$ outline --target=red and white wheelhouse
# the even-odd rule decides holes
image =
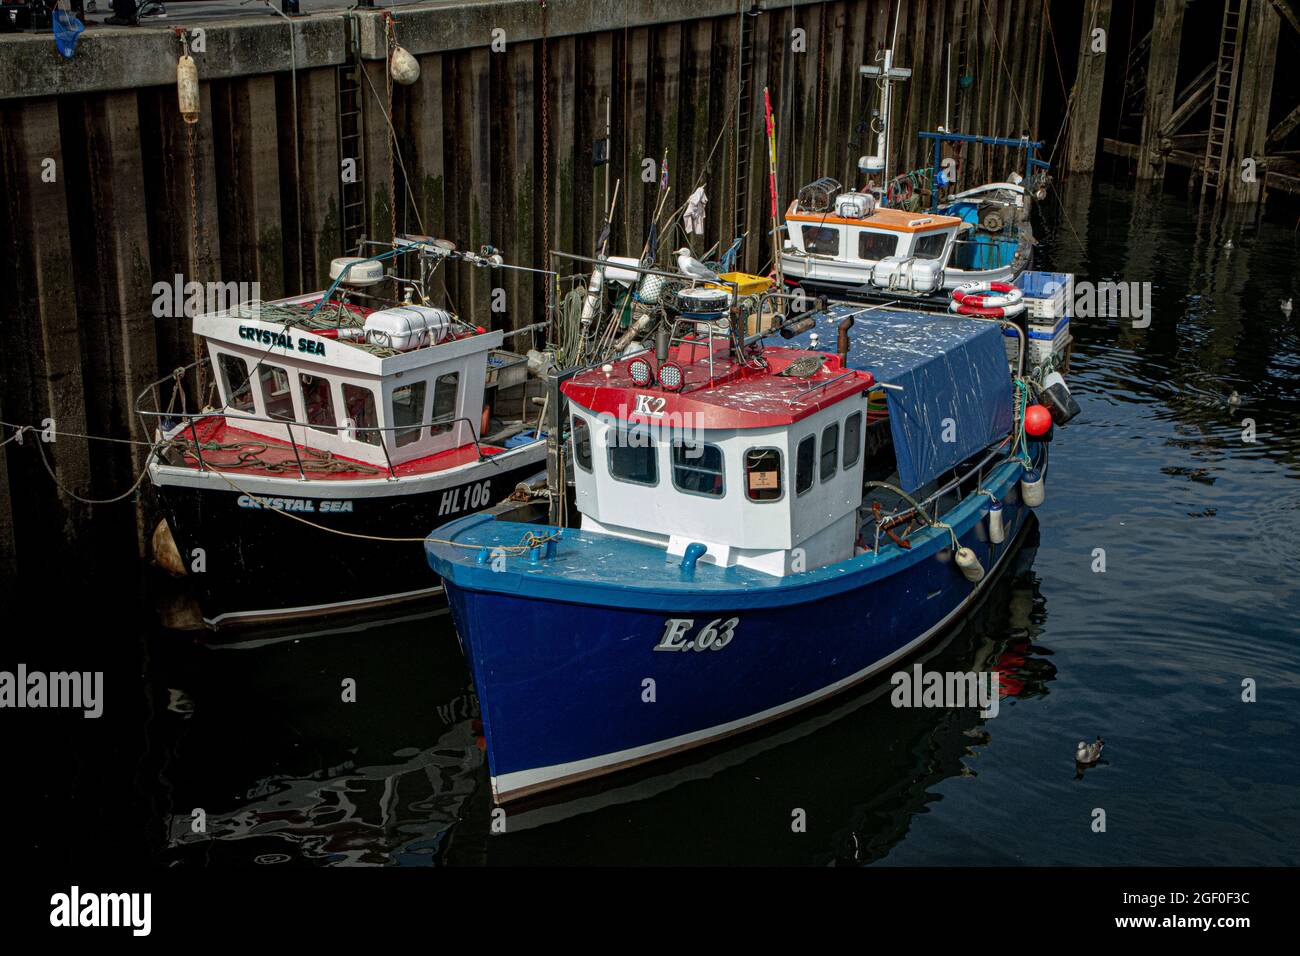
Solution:
[[[653,361],[646,353],[577,375],[561,387],[570,401],[575,491],[583,528],[663,545],[668,555],[681,556],[693,542],[706,548],[699,560],[724,566],[739,565],[774,575],[796,573],[853,556],[861,498],[863,445],[870,374],[844,368],[837,357],[791,349],[769,349],[751,360],[693,355],[700,348],[683,343],[658,366],[680,370],[683,382],[644,386],[646,365]],[[816,368],[809,375],[791,374],[800,359]]]

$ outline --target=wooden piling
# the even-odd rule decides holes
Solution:
[[[258,282],[262,299],[271,299],[285,294],[277,128],[278,118],[274,84],[269,75],[224,82],[214,91],[213,108],[214,141],[217,174],[222,270],[225,281]]]
[[[459,99],[461,106],[460,124],[466,149],[464,155],[470,170],[488,169],[491,153],[491,99],[489,57],[496,55],[482,46],[469,52],[464,62]],[[460,183],[465,199],[466,248],[477,255],[483,247],[491,244],[490,213],[493,195],[491,176],[470,176]],[[493,326],[490,299],[503,278],[501,271],[477,267],[462,277],[460,309],[469,322],[486,328]]]
[[[303,292],[326,287],[329,283],[330,261],[343,253],[342,223],[339,184],[343,173],[339,139],[337,77],[337,67],[324,67],[302,72],[299,87],[300,146],[301,158],[299,166],[301,179],[295,191],[301,215],[302,236]]]
[[[1099,38],[1094,33],[1095,29],[1103,31],[1102,37],[1108,46],[1112,0],[1086,0],[1083,13],[1078,70],[1068,143],[1066,153],[1066,172],[1091,173],[1095,166],[1107,52],[1093,49]]]
[[[500,192],[504,215],[501,241],[506,259],[513,263],[528,266],[539,265],[543,260],[538,244],[540,231],[535,220],[540,205],[536,189],[536,122],[537,103],[533,80],[536,65],[534,46],[529,43],[513,44],[508,50],[506,67],[508,91],[514,107],[503,108],[503,169],[506,179]],[[508,324],[512,328],[520,328],[536,321],[533,304],[541,300],[542,284],[534,275],[517,271],[508,273],[504,283]]]
[[[650,74],[653,35],[650,28],[640,27],[630,31],[627,44],[623,107],[626,115],[625,137],[622,147],[626,177],[624,188],[625,204],[624,255],[639,255],[649,227],[656,182],[645,182],[642,175],[645,160],[651,157],[648,122],[651,112],[649,97],[651,93]]]
[[[1146,80],[1146,89],[1136,174],[1139,179],[1162,179],[1165,171],[1162,129],[1168,121],[1174,108],[1182,32],[1187,0],[1156,0]]]
[[[69,229],[68,182],[75,182],[76,168],[63,151],[59,104],[43,99],[10,106],[0,113],[2,179],[8,183],[0,225],[4,254],[0,263],[0,280],[7,291],[0,305],[5,331],[4,363],[0,383],[0,417],[17,425],[53,423],[58,432],[86,433],[86,404],[81,339],[77,325],[70,320],[77,310],[72,238]],[[65,556],[64,545],[88,518],[88,510],[71,497],[56,490],[38,460],[40,435],[27,433],[21,443],[11,440],[3,447],[0,519],[0,548],[8,552],[0,575],[18,574],[18,543],[32,557],[32,574],[39,573],[41,552],[51,550],[55,559]],[[60,484],[77,496],[91,491],[90,449],[83,439],[67,437],[43,446]],[[4,428],[2,440],[12,439],[13,431]]]
[[[1257,202],[1261,198],[1266,168],[1264,149],[1268,138],[1270,105],[1281,18],[1275,7],[1265,0],[1255,0],[1249,7],[1242,61],[1243,67],[1229,143],[1233,161],[1229,166],[1224,184],[1227,200],[1234,202]],[[1254,162],[1247,166],[1248,159]]]
[[[122,90],[93,100],[86,114],[87,145],[92,179],[91,196],[96,233],[97,272],[101,287],[100,303],[108,339],[104,344],[111,358],[107,394],[111,402],[106,421],[107,430],[97,432],[127,436],[138,442],[147,442],[152,435],[134,413],[135,400],[158,375],[155,321],[184,322],[184,316],[170,315],[157,320],[149,307],[154,283],[150,274],[147,222],[138,108],[136,93]],[[147,446],[135,445],[126,457],[127,471],[117,473],[129,483],[146,463]],[[136,512],[137,552],[143,556],[151,529],[143,512]]]
[[[578,150],[575,133],[577,129],[576,38],[569,36],[550,40],[550,112],[549,146],[550,154],[550,241],[552,249],[568,250],[590,246],[591,239],[584,240],[576,233],[577,218],[574,197]]]
[[[366,237],[383,243],[391,240],[396,206],[394,158],[391,145],[391,135],[388,117],[389,106],[387,61],[379,60],[362,62],[360,73],[360,96],[362,100],[362,139],[364,150],[363,162],[366,200]]]

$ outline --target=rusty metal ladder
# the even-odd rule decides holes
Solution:
[[[1246,0],[1224,0],[1224,11],[1213,93],[1210,104],[1210,116],[1203,170],[1201,195],[1205,195],[1208,189],[1213,188],[1217,195],[1220,191],[1230,158],[1229,133],[1235,110],[1241,52],[1242,28],[1245,17]]]

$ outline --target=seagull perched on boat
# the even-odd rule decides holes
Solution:
[[[776,375],[800,378],[808,378],[818,373],[829,357],[825,355],[807,355],[795,360]]]
[[[1096,763],[1099,759],[1104,745],[1104,741],[1099,735],[1093,744],[1078,741],[1075,758],[1077,763],[1084,766],[1089,766]]]
[[[1280,306],[1283,313],[1289,316],[1292,312],[1293,307],[1291,298],[1280,301]]]
[[[678,270],[685,275],[696,281],[707,281],[714,282],[719,281],[719,276],[692,255],[688,246],[675,251]]]

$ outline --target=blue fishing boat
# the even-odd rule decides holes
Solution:
[[[675,335],[655,349],[575,372],[561,387],[567,401],[578,528],[510,520],[508,514],[485,513],[450,522],[425,541],[429,564],[443,580],[479,697],[494,796],[500,803],[644,762],[753,728],[816,703],[887,669],[955,622],[1004,565],[1044,494],[1050,429],[1077,411],[1057,372],[1024,373],[1024,341],[1009,365],[1000,322],[840,304],[782,325],[783,339]]]

